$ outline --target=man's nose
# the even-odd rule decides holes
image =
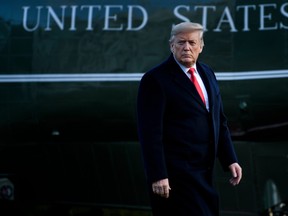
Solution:
[[[185,50],[187,50],[191,47],[190,46],[189,42],[185,42],[184,47]]]

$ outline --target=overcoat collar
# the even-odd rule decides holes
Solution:
[[[194,85],[184,73],[173,57],[173,54],[171,54],[168,59],[169,65],[169,69],[172,75],[175,82],[180,86],[190,93],[195,100],[202,106],[206,109],[206,108],[199,95]],[[213,103],[211,87],[213,86],[211,82],[213,80],[209,79],[202,66],[197,62],[196,64],[197,70],[202,79],[206,89],[208,95],[209,101],[209,105],[211,111],[213,104]]]

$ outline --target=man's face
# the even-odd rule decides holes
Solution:
[[[175,36],[173,41],[170,43],[170,47],[171,51],[174,55],[175,58],[182,64],[187,67],[190,67],[195,64],[197,60],[199,55],[202,51],[203,48],[201,43],[200,32],[198,31],[194,31],[192,32],[186,32],[180,33]]]

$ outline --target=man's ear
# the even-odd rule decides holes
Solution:
[[[203,49],[203,46],[200,46],[200,52],[198,53],[202,53]]]
[[[173,54],[174,52],[174,46],[171,42],[170,44],[170,49]]]

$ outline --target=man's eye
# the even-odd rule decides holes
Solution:
[[[183,41],[179,41],[178,44],[180,45],[182,45],[186,42]]]

